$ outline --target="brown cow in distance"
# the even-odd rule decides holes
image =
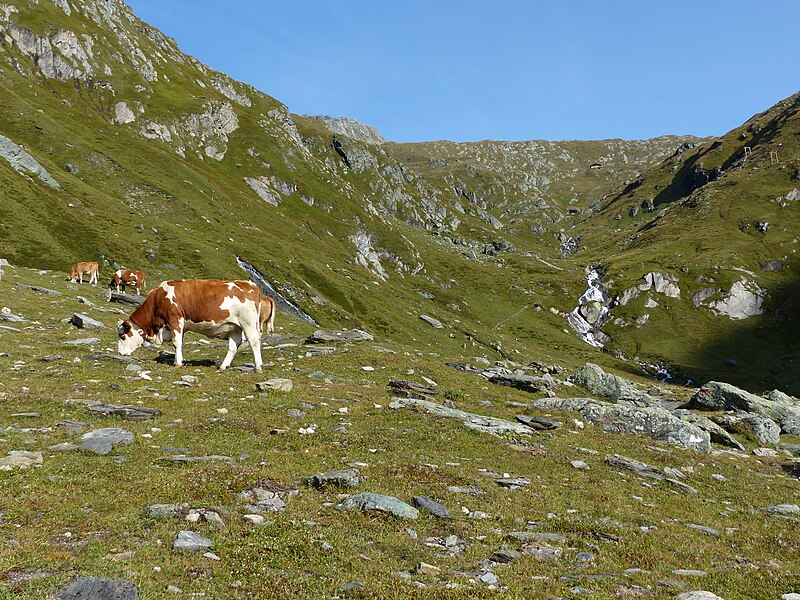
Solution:
[[[146,342],[158,345],[172,339],[175,349],[175,367],[183,364],[182,344],[185,332],[194,331],[210,337],[229,340],[228,353],[219,368],[224,371],[230,365],[245,336],[253,352],[256,371],[262,371],[261,334],[265,323],[268,333],[274,329],[274,300],[263,296],[260,290],[253,282],[240,280],[231,281],[213,280],[178,280],[163,282],[151,291],[143,302],[130,316],[128,320],[121,321],[118,327],[118,353],[126,357]]]
[[[120,269],[115,272],[109,285],[109,288],[116,287],[116,292],[124,291],[127,285],[128,286],[134,287],[138,296],[144,287],[146,275],[146,273],[142,271],[136,271],[128,269]]]
[[[99,264],[96,262],[79,262],[72,265],[70,273],[69,281],[82,283],[84,275],[90,275],[89,283],[95,286],[98,282],[99,276]]]

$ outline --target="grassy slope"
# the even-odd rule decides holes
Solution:
[[[675,367],[696,378],[721,377],[755,389],[776,385],[796,391],[800,388],[797,369],[797,293],[800,282],[800,266],[796,254],[800,224],[797,203],[778,204],[772,201],[797,187],[800,120],[797,95],[754,117],[715,142],[705,144],[655,168],[642,177],[639,184],[611,199],[598,215],[580,225],[585,250],[576,257],[591,260],[602,255],[602,264],[617,291],[633,285],[636,279],[650,270],[665,271],[681,277],[682,299],[657,298],[669,311],[651,311],[654,318],[633,334],[609,328],[624,352],[645,358],[666,357]],[[692,308],[691,296],[704,287],[727,288],[744,276],[768,290],[764,315],[737,322]],[[696,187],[690,185],[699,169],[710,171],[720,167],[723,173],[715,181]],[[630,217],[630,209],[648,198],[655,199],[656,211]],[[643,305],[635,302],[618,313],[630,317],[642,314]],[[783,268],[768,273],[758,267],[777,259]],[[756,222],[770,223],[766,235],[756,229]],[[724,368],[725,359],[735,359],[740,367]],[[778,151],[779,161],[773,165],[769,155]],[[743,147],[752,147],[752,155],[745,159]]]
[[[689,586],[710,589],[729,599],[780,595],[800,579],[796,562],[788,559],[800,545],[797,529],[761,511],[759,507],[790,501],[798,494],[798,481],[781,472],[782,459],[759,459],[726,455],[701,456],[642,438],[608,435],[590,426],[522,440],[528,451],[510,446],[508,440],[471,432],[455,422],[405,410],[389,410],[388,379],[430,377],[461,409],[508,418],[523,410],[507,403],[529,403],[531,394],[489,384],[444,366],[446,360],[468,358],[461,353],[427,354],[418,344],[376,343],[339,348],[334,354],[307,358],[303,347],[265,348],[265,360],[276,363],[262,375],[215,371],[203,361],[221,361],[225,343],[202,344],[190,337],[185,352],[190,364],[182,371],[153,362],[156,352],[143,349],[138,355],[153,381],[138,379],[115,361],[92,361],[86,355],[114,347],[113,332],[101,330],[101,342],[91,349],[66,346],[62,342],[82,336],[63,320],[79,309],[111,325],[118,317],[112,304],[89,308],[74,301],[78,293],[95,300],[93,287],[68,285],[63,272],[39,273],[19,267],[8,270],[0,285],[3,302],[30,320],[15,331],[0,330],[0,367],[5,374],[0,389],[0,455],[19,449],[44,451],[44,466],[26,471],[0,472],[0,533],[6,541],[0,548],[0,597],[38,598],[76,575],[122,577],[136,582],[143,598],[164,598],[167,584],[212,597],[261,597],[334,595],[338,586],[352,580],[364,581],[366,597],[488,597],[496,594],[446,570],[471,570],[500,547],[520,548],[506,533],[526,528],[566,535],[561,558],[550,562],[527,557],[494,569],[510,598],[568,596],[575,584],[590,588],[597,598],[613,597],[623,585],[647,586],[660,596],[669,592],[656,582],[676,578],[673,568],[704,569],[707,577],[685,580]],[[361,490],[394,495],[407,501],[422,493],[443,502],[457,518],[444,522],[425,516],[411,524],[383,517],[338,513],[336,492],[318,492],[302,486],[302,478],[318,471],[344,467],[354,461],[367,463]],[[55,424],[64,420],[88,422],[91,427],[122,426],[136,433],[135,443],[105,457],[47,451],[49,445],[78,439]],[[235,494],[263,478],[300,486],[300,494],[263,529],[244,524]],[[659,466],[692,467],[687,482],[701,492],[696,497],[607,467],[602,457],[618,452]],[[183,503],[219,510],[229,529],[225,532],[175,519],[150,520],[141,513],[149,503]],[[68,397],[124,404],[141,403],[164,413],[151,422],[94,418]],[[220,562],[170,550],[173,538],[183,528],[212,537]],[[163,465],[164,447],[187,448],[193,455],[222,454],[236,458],[235,463],[207,463],[178,468]],[[426,544],[426,538],[454,534],[468,541],[466,551],[449,558]],[[253,384],[270,376],[287,376],[296,382],[291,394],[256,395]],[[393,575],[422,561],[437,565],[443,574],[412,577],[429,588],[419,589]],[[480,469],[531,479],[531,486],[513,493],[499,488]],[[310,332],[309,325],[279,317],[279,334],[297,342]],[[447,491],[446,485],[479,485],[487,494],[475,497]],[[61,290],[62,296],[52,297],[16,286],[17,281]],[[723,531],[720,537],[701,535],[685,526],[694,522]],[[490,519],[474,520],[461,515],[461,506],[490,513]],[[181,373],[199,377],[191,389],[172,384]],[[589,567],[577,566],[576,556],[586,550],[596,557]],[[47,571],[29,582],[10,583],[33,569]],[[296,430],[313,422],[320,426],[315,435],[301,436]],[[590,464],[590,471],[574,470],[568,461],[580,458]],[[297,421],[286,414],[291,407],[307,414]],[[320,369],[330,380],[306,378]],[[598,456],[582,454],[575,447],[596,449]],[[645,569],[642,574],[622,575],[627,568]],[[31,410],[41,417],[10,417]],[[713,481],[711,473],[722,473],[729,481]],[[412,539],[403,528],[409,524],[419,536]],[[349,434],[333,432],[345,422]],[[249,360],[245,350],[234,365]]]

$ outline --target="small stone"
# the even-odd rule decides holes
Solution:
[[[494,552],[489,558],[489,560],[495,562],[495,563],[506,564],[518,559],[522,556],[522,553],[515,550],[504,549]]]
[[[701,590],[699,591],[690,591],[681,593],[677,596],[677,600],[725,600],[717,595],[709,591]]]
[[[679,576],[688,577],[703,577],[707,576],[707,572],[701,570],[689,569],[676,569],[672,571],[672,573]]]
[[[220,561],[221,559],[219,556],[214,553],[209,551],[204,553],[203,556],[205,558],[216,561]]]
[[[353,469],[342,469],[338,470],[318,473],[307,478],[307,483],[315,488],[320,489],[330,486],[349,487],[357,487],[360,482],[358,472]]]
[[[253,525],[260,526],[265,523],[265,519],[262,515],[256,514],[247,514],[243,516],[243,520],[253,524]]]
[[[582,460],[574,460],[570,462],[570,463],[573,468],[578,469],[589,470],[590,468],[588,464]]]
[[[172,585],[168,585],[165,591],[166,593],[171,594],[181,594],[183,593],[182,589],[176,586]]]
[[[419,562],[415,567],[413,572],[419,574],[433,575],[441,572],[441,569],[434,565],[423,562]]]
[[[753,455],[761,457],[776,457],[780,455],[777,450],[769,448],[756,448],[752,450]]]
[[[444,327],[442,323],[438,320],[434,318],[427,315],[420,315],[419,318],[427,323],[432,327],[436,329],[440,329]]]
[[[173,543],[173,547],[175,550],[186,551],[203,551],[209,548],[213,547],[213,541],[191,531],[181,530]]]
[[[103,328],[106,326],[101,322],[96,320],[84,314],[78,313],[74,313],[70,319],[70,323],[71,323],[78,328],[83,329],[92,329]]]
[[[415,496],[412,501],[415,506],[426,511],[436,517],[444,519],[453,519],[447,508],[443,505],[425,496]]]
[[[114,447],[121,445],[129,445],[133,443],[134,439],[134,434],[127,430],[120,428],[104,428],[86,433],[81,436],[83,443],[80,447],[80,450],[97,454],[102,455],[108,454]]]
[[[777,514],[788,515],[800,515],[800,505],[794,504],[786,503],[773,506],[762,507],[762,510],[768,512]]]
[[[271,391],[290,392],[293,387],[293,383],[291,380],[283,378],[275,378],[255,384],[256,389],[261,392]]]
[[[363,493],[349,497],[336,508],[340,510],[352,510],[357,509],[366,512],[381,512],[388,513],[400,518],[417,519],[419,515],[418,510],[394,497],[372,493]]]
[[[722,482],[728,481],[727,480],[727,479],[724,475],[714,473],[716,474],[711,474],[711,477],[717,481]]]

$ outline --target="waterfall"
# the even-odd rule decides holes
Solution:
[[[252,279],[264,293],[274,298],[276,304],[279,309],[286,313],[301,319],[313,325],[318,325],[314,319],[304,311],[292,302],[280,294],[269,280],[250,263],[238,256],[236,256],[237,265],[249,274]]]
[[[608,337],[599,330],[599,326],[603,323],[609,311],[601,286],[599,272],[595,268],[587,274],[588,288],[578,300],[578,306],[568,315],[567,320],[570,325],[581,337],[587,343],[598,348],[604,347],[604,340],[608,341]],[[591,319],[587,320],[589,313],[585,307],[593,304],[596,308],[596,314],[592,315]]]

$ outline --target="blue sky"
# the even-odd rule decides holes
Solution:
[[[800,89],[800,47],[797,30],[800,19],[800,0],[549,0],[259,0],[127,0],[139,17],[176,39],[181,49],[207,64],[280,100],[294,113],[351,117],[376,127],[389,141],[453,140],[458,141],[494,140],[644,138],[667,134],[720,135]]]

